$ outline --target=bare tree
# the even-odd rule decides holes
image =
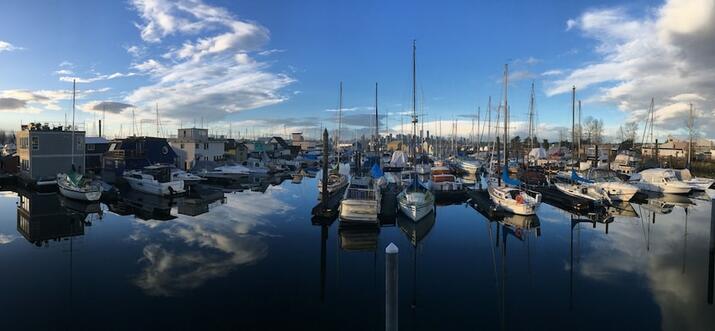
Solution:
[[[602,143],[603,137],[603,132],[604,130],[603,125],[603,121],[590,116],[586,118],[585,123],[584,129],[587,136],[587,140],[591,143]]]
[[[637,122],[635,121],[625,122],[625,126],[623,129],[623,140],[628,140],[635,141],[639,127]]]

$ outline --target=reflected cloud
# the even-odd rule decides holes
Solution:
[[[226,276],[240,266],[257,263],[268,255],[268,246],[263,240],[276,235],[271,234],[271,225],[267,218],[273,215],[284,215],[295,208],[282,201],[280,195],[282,190],[270,188],[265,193],[245,192],[238,194],[226,194],[227,200],[225,204],[215,206],[207,213],[194,217],[179,215],[176,219],[165,222],[151,222],[135,220],[135,231],[130,235],[129,240],[147,243],[139,262],[143,267],[141,273],[134,279],[134,283],[148,294],[156,296],[176,296],[185,291],[200,287],[210,280]]]
[[[652,212],[642,212],[643,220],[631,218],[617,218],[610,234],[591,235],[584,243],[582,262],[576,269],[585,277],[600,281],[615,282],[622,280],[624,274],[636,275],[644,280],[641,285],[649,289],[661,311],[661,328],[666,329],[699,329],[703,326],[715,324],[715,317],[712,313],[712,307],[706,303],[707,277],[706,273],[710,222],[710,205],[688,207],[687,234],[685,222],[685,210],[677,206],[670,215],[656,215],[655,225],[651,223]]]
[[[18,238],[18,236],[10,234],[8,234],[0,233],[0,245],[8,244],[12,242],[16,239]]]

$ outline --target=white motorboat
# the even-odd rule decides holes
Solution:
[[[431,190],[435,192],[451,192],[460,191],[464,190],[463,184],[461,180],[454,175],[448,167],[444,166],[438,166],[436,165],[440,163],[435,163],[436,167],[432,167]]]
[[[162,165],[147,166],[141,170],[135,170],[125,171],[123,178],[128,182],[132,189],[145,193],[163,196],[174,195],[184,193],[184,182],[181,180],[173,180],[171,173],[171,167]]]
[[[708,189],[715,183],[715,179],[706,178],[700,177],[693,177],[689,170],[690,169],[680,169],[678,170],[674,170],[676,177],[682,181],[690,186],[693,190],[702,191]]]
[[[400,210],[407,216],[414,221],[419,221],[434,210],[435,199],[433,194],[415,180],[401,192],[397,195]]]
[[[243,161],[240,165],[247,169],[249,173],[264,174],[269,173],[270,171],[269,167],[261,160],[253,158],[250,158],[245,161]]]
[[[458,168],[463,171],[469,174],[476,174],[482,166],[481,161],[477,160],[457,159],[455,163]]]
[[[102,187],[93,183],[82,175],[74,172],[69,173],[59,173],[57,176],[57,184],[61,195],[74,200],[91,201],[97,201],[101,198],[102,192]]]
[[[693,189],[690,185],[678,179],[675,173],[672,169],[656,168],[652,169],[648,169],[632,175],[629,180],[629,183],[635,185],[641,190],[664,193],[681,194],[688,194]]]
[[[576,182],[571,183],[565,182],[553,183],[557,190],[567,195],[571,196],[585,199],[598,202],[602,202],[605,200],[610,200],[605,192],[600,188],[587,184],[580,183]]]
[[[631,175],[631,174],[635,173],[639,163],[640,163],[640,159],[631,153],[624,152],[617,155],[614,160],[610,165],[611,170],[615,171],[619,173]]]
[[[202,177],[182,170],[177,168],[172,168],[171,172],[172,180],[176,181],[180,180],[186,182],[184,183],[191,182],[197,182],[206,180],[206,179]]]
[[[358,222],[377,223],[379,214],[381,209],[381,193],[376,181],[369,177],[353,177],[350,182],[339,207],[340,211],[340,218],[341,222]]]

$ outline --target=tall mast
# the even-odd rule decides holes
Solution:
[[[508,148],[507,150],[508,140],[508,64],[505,64],[504,77],[504,110],[505,114],[504,119],[504,142],[503,140],[504,163],[503,163],[506,167],[507,163],[507,156]]]
[[[581,114],[581,100],[578,100],[578,152],[577,154],[580,162],[580,156],[582,140],[582,133]]]
[[[338,128],[336,136],[336,148],[337,166],[339,170],[340,160],[340,151],[339,146],[340,142],[341,120],[342,113],[343,95],[343,85],[342,80],[339,84],[339,97],[338,118]]]
[[[576,115],[575,114],[575,86],[572,86],[572,149],[571,147],[572,151],[573,154],[573,150],[576,143],[575,120]]]
[[[75,115],[76,93],[76,80],[73,79],[73,84],[72,105],[72,126],[71,141],[72,139],[71,146],[71,155],[72,171],[74,171],[75,159],[74,155],[75,153],[75,143],[76,145],[75,138]]]
[[[691,166],[692,158],[692,154],[693,132],[694,127],[693,114],[693,104],[691,103],[690,102],[689,117],[688,125],[689,129],[689,135],[688,156],[688,168],[692,167]]]
[[[160,123],[159,116],[158,103],[155,104],[156,120],[156,133],[157,137],[160,137]]]
[[[375,145],[374,147],[376,152],[378,151],[379,141],[379,126],[378,105],[378,84],[376,81],[375,86]]]
[[[476,152],[478,153],[480,148],[481,142],[481,134],[482,134],[480,118],[481,114],[481,110],[479,105],[478,107],[477,118],[477,131],[478,129],[477,138],[477,150]]]
[[[535,96],[534,87],[534,83],[532,80],[531,89],[530,99],[529,106],[529,134],[528,132],[529,138],[529,148],[533,150],[534,130],[534,108]]]
[[[491,137],[491,96],[489,96],[488,101],[488,105],[487,110],[488,114],[487,131],[487,139],[490,139]]]
[[[412,117],[412,124],[413,128],[412,129],[411,150],[411,154],[413,161],[416,160],[415,140],[416,134],[416,125],[418,121],[416,113],[416,42],[417,41],[413,40],[412,69],[413,86],[412,104],[412,108],[413,112]]]
[[[650,139],[651,143],[654,143],[653,135],[654,117],[654,98],[652,98],[651,101],[651,116]],[[691,105],[691,110],[690,115],[692,120],[692,103]]]

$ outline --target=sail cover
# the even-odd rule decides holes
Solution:
[[[508,166],[505,165],[502,170],[502,178],[503,182],[507,185],[514,186],[519,186],[522,184],[520,180],[510,178],[508,175]]]
[[[582,183],[592,183],[594,182],[590,180],[579,176],[576,172],[575,170],[572,170],[571,176],[571,180],[575,182]]]
[[[533,159],[535,160],[542,159],[546,159],[547,155],[545,149],[540,147],[541,148],[534,148],[530,151],[528,155],[529,159]]]
[[[404,167],[406,163],[406,156],[404,152],[399,150],[398,150],[393,153],[390,163],[390,167]]]
[[[379,178],[384,176],[384,174],[379,165],[379,164],[376,163],[372,166],[371,171],[371,176],[374,178]]]

